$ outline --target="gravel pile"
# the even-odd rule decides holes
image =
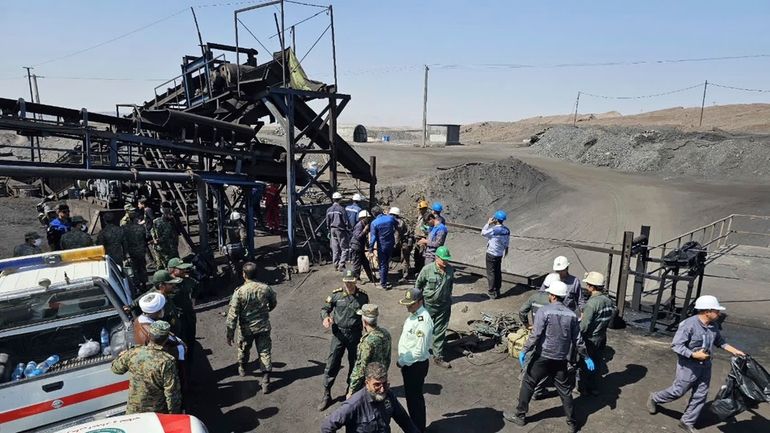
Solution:
[[[656,173],[668,177],[689,177],[744,180],[770,180],[770,134],[737,134],[720,131],[698,132],[687,132],[672,128],[646,129],[614,126],[590,127],[554,126],[546,131],[532,147],[537,154],[602,167],[607,167],[624,171]]]

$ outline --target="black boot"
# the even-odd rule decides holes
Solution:
[[[324,394],[322,398],[317,407],[318,411],[323,411],[329,406],[331,402],[331,399],[330,390],[328,389],[324,391]]]

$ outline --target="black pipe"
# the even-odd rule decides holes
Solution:
[[[234,135],[236,140],[241,141],[249,141],[255,136],[256,132],[254,129],[248,126],[219,120],[199,115],[175,110],[145,110],[140,113],[142,120],[170,129],[184,130],[186,137],[191,138],[197,132],[198,136],[208,137],[213,134],[229,139]]]

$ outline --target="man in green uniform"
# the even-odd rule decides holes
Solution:
[[[125,204],[124,207],[125,215],[121,218],[120,222],[120,226],[124,226],[128,224],[128,223],[136,218],[136,209],[130,204]]]
[[[193,347],[195,342],[197,319],[194,307],[194,301],[198,293],[198,282],[187,274],[192,267],[192,264],[186,263],[179,258],[174,257],[168,263],[168,270],[172,277],[182,280],[176,287],[176,291],[172,296],[172,300],[177,308],[181,325],[180,329],[184,332],[178,336],[184,341],[188,348],[189,360],[192,360]]]
[[[604,292],[604,275],[593,271],[586,274],[583,281],[590,296],[584,307],[579,325],[582,338],[585,344],[587,356],[597,363],[596,368],[592,371],[587,370],[584,363],[580,363],[581,367],[578,377],[578,390],[582,393],[589,393],[595,396],[599,394],[598,388],[601,372],[604,352],[606,345],[606,331],[615,312],[615,306],[613,302]]]
[[[87,221],[81,216],[73,216],[71,219],[72,229],[62,235],[60,242],[63,250],[93,246],[93,239],[85,231]]]
[[[144,292],[147,280],[147,265],[145,252],[146,252],[147,239],[145,227],[139,224],[134,216],[125,224],[121,226],[124,232],[126,247],[126,251],[131,261],[131,265],[136,278],[137,286],[136,288],[138,293]]]
[[[180,385],[175,358],[163,350],[163,345],[169,337],[170,325],[164,321],[155,321],[150,327],[150,343],[145,346],[138,346],[123,352],[112,362],[111,368],[113,373],[122,375],[129,371],[131,375],[129,383],[128,398],[126,414],[132,414],[148,412],[171,414],[181,413],[181,396]]]
[[[451,364],[444,359],[444,348],[446,340],[446,333],[450,319],[452,299],[452,294],[455,269],[447,262],[452,259],[447,246],[441,246],[436,251],[436,260],[422,268],[414,286],[423,291],[424,305],[428,311],[434,323],[433,362],[444,368],[451,368]]]
[[[178,234],[174,226],[173,219],[173,213],[170,207],[161,207],[162,215],[153,221],[152,238],[155,245],[157,265],[157,269],[165,269],[169,260],[174,257],[178,257]]]
[[[271,333],[271,325],[269,319],[269,314],[277,305],[276,294],[270,286],[256,281],[257,275],[256,263],[248,262],[243,265],[242,274],[245,283],[237,289],[232,296],[230,301],[226,324],[226,337],[228,345],[232,346],[236,328],[240,330],[240,337],[238,349],[238,371],[240,376],[246,376],[245,365],[248,361],[252,344],[256,345],[261,365],[262,375],[262,386],[265,393],[269,392],[270,373],[272,369],[271,354],[272,346]]]
[[[327,329],[331,329],[332,335],[329,354],[324,372],[324,394],[318,406],[318,411],[323,411],[331,402],[331,390],[341,366],[342,357],[347,350],[349,366],[349,371],[346,383],[349,383],[352,370],[356,359],[357,347],[362,335],[362,321],[356,313],[364,305],[369,303],[369,296],[356,285],[357,280],[352,270],[347,270],[343,277],[344,288],[335,289],[326,299],[321,311],[322,325]]]
[[[365,304],[357,312],[361,317],[364,332],[357,348],[356,360],[350,376],[348,391],[346,398],[350,398],[353,394],[364,387],[366,366],[370,363],[374,362],[378,362],[384,365],[386,369],[390,367],[391,353],[391,337],[388,330],[378,325],[378,319],[379,313],[377,304]]]
[[[27,255],[41,254],[42,252],[40,245],[42,245],[42,237],[36,232],[26,232],[25,235],[25,243],[19,245],[14,248],[14,257],[26,256]]]
[[[155,272],[152,278],[153,287],[144,294],[157,293],[163,294],[166,300],[164,308],[164,319],[171,324],[173,330],[179,330],[178,319],[178,309],[174,303],[173,299],[176,289],[177,284],[181,283],[182,279],[175,278],[166,270],[160,270]],[[138,300],[142,297],[137,297],[130,306],[125,307],[124,309],[137,315],[143,314]]]
[[[124,233],[122,228],[114,224],[115,214],[108,212],[102,216],[103,226],[97,237],[97,244],[104,246],[107,255],[111,257],[114,262],[122,266],[126,256],[126,245]]]

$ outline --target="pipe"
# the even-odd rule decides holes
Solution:
[[[143,120],[166,128],[184,130],[187,137],[192,137],[195,133],[194,129],[197,124],[198,128],[197,133],[202,136],[206,136],[210,134],[215,134],[230,140],[231,134],[235,134],[235,138],[239,141],[249,141],[255,136],[256,132],[254,129],[248,126],[219,120],[199,115],[175,110],[145,110],[140,112],[140,115]]]

